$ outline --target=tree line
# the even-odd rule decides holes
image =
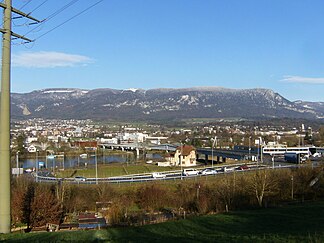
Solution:
[[[43,226],[47,223],[61,224],[67,216],[87,211],[96,211],[98,202],[109,204],[109,209],[102,212],[110,225],[132,225],[141,224],[145,218],[153,215],[166,213],[172,214],[173,218],[180,218],[189,215],[200,215],[225,212],[232,210],[244,209],[258,207],[274,207],[286,202],[312,200],[320,200],[324,198],[324,189],[323,168],[300,167],[302,168],[275,170],[271,169],[227,174],[180,181],[161,181],[133,184],[114,185],[110,184],[84,185],[68,184],[63,181],[55,184],[39,184],[27,177],[20,177],[12,179],[12,223],[16,226],[23,224],[27,225],[28,229]]]

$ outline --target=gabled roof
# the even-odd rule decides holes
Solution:
[[[180,153],[184,156],[188,156],[189,155],[191,151],[195,151],[196,150],[195,147],[194,147],[190,145],[185,145],[177,147],[177,151],[182,152]]]

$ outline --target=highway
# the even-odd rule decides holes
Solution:
[[[296,164],[284,165],[276,165],[275,167],[262,165],[257,166],[256,163],[250,163],[246,164],[239,164],[224,166],[213,167],[218,173],[211,175],[204,175],[200,174],[187,176],[183,175],[181,170],[169,171],[159,172],[159,177],[153,177],[152,173],[135,174],[129,175],[118,176],[103,178],[86,178],[82,177],[74,178],[59,178],[48,176],[39,176],[34,175],[36,181],[43,183],[57,183],[62,182],[74,184],[88,184],[111,183],[124,183],[143,182],[163,180],[178,180],[193,179],[198,177],[213,176],[232,173],[241,173],[249,171],[267,169],[271,168],[276,169],[280,169],[296,167],[300,166]],[[238,170],[237,168],[244,165],[248,165],[248,169],[244,170]],[[200,171],[206,168],[212,168],[210,167],[199,167],[195,168]],[[225,166],[227,169],[224,169]]]

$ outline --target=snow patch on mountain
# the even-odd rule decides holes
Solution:
[[[45,94],[52,93],[71,93],[75,91],[73,90],[46,90],[42,92]]]

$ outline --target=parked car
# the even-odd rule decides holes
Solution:
[[[198,175],[199,173],[200,172],[196,169],[184,169],[182,173],[183,176],[189,176]]]
[[[152,176],[154,179],[161,178],[166,178],[166,175],[159,172],[154,172],[153,171]]]
[[[250,168],[246,165],[241,165],[243,166],[239,166],[236,170],[247,170]]]
[[[199,173],[203,175],[212,175],[217,174],[217,171],[214,169],[210,168],[206,168],[202,170],[199,172]]]
[[[73,179],[78,182],[82,182],[86,181],[86,178],[81,176],[77,176]]]

